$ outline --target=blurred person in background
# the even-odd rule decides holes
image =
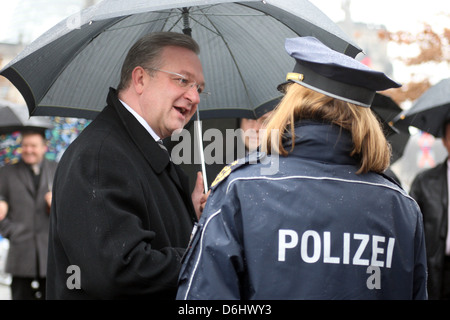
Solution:
[[[411,185],[409,193],[418,203],[423,215],[427,252],[428,274],[428,290],[430,299],[439,300],[450,300],[450,231],[449,224],[450,208],[449,204],[450,180],[450,161],[448,156],[445,161],[432,168],[421,172],[416,176]],[[446,119],[442,126],[443,134],[442,143],[450,156],[450,119]]]
[[[12,275],[11,290],[11,296],[13,300],[39,300],[45,297],[48,245],[49,219],[51,200],[51,190],[57,163],[46,159],[47,147],[44,130],[31,130],[22,132],[21,151],[21,160],[15,164],[8,164],[0,169],[0,233],[9,240],[10,246],[5,271]]]
[[[245,145],[245,151],[246,149],[245,155],[251,152],[256,151],[260,144],[259,140],[261,135],[260,130],[264,128],[264,122],[269,118],[272,111],[268,111],[260,117],[256,119],[242,118],[240,120],[240,129],[242,129],[242,139]]]

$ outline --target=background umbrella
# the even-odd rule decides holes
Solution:
[[[20,146],[21,134],[24,130],[31,130],[41,132],[45,134],[47,130],[53,127],[49,117],[31,117],[30,119],[27,106],[15,104],[5,100],[0,100],[0,167],[8,163],[16,163],[20,158],[21,150]]]
[[[0,134],[6,134],[11,133],[17,131],[22,131],[26,129],[38,130],[42,130],[44,131],[52,127],[52,123],[49,117],[30,117],[27,107],[28,106],[22,105],[13,104],[7,101],[0,101]]]
[[[0,134],[4,134],[9,133],[16,131],[22,126],[22,122],[12,109],[8,107],[2,107],[0,110]]]
[[[382,125],[386,138],[392,147],[392,154],[391,163],[396,162],[403,154],[407,143],[410,137],[409,132],[403,132],[399,130],[392,125],[393,120],[402,110],[400,106],[396,103],[389,97],[380,93],[376,93],[374,100],[371,107],[372,111],[378,116]]]
[[[44,131],[47,140],[48,150],[46,154],[47,159],[58,161],[67,147],[81,132],[90,122],[90,120],[82,119],[56,117],[36,116],[30,117],[27,106],[0,99],[0,166],[19,161],[21,153],[20,142],[21,144],[21,131],[28,129]]]
[[[46,130],[45,133],[47,140],[48,150],[45,157],[50,160],[59,161],[62,155],[70,144],[84,129],[90,122],[90,120],[73,118],[51,117],[52,127]],[[20,160],[22,150],[21,147],[21,131],[15,131],[11,133],[0,134],[0,167],[9,163],[15,163]]]
[[[413,104],[411,108],[397,115],[393,122],[396,127],[405,132],[408,132],[408,127],[413,126],[421,130],[431,134],[435,137],[442,137],[443,133],[442,126],[444,121],[450,117],[450,78],[442,80],[430,88]]]
[[[354,57],[361,51],[339,27],[317,8],[306,0],[253,0],[239,3],[225,0],[181,0],[163,1],[133,0],[127,1],[105,0],[61,22],[32,43],[0,72],[18,88],[25,100],[32,115],[56,115],[68,117],[93,118],[104,106],[108,88],[117,86],[122,63],[129,48],[137,39],[147,33],[164,30],[189,33],[200,45],[202,62],[207,83],[206,90],[213,93],[201,101],[200,108],[202,118],[223,117],[231,116],[223,110],[232,110],[235,117],[249,117],[248,111],[278,96],[277,85],[284,81],[285,73],[293,68],[293,60],[284,50],[284,38],[310,35],[316,37],[330,47]]]

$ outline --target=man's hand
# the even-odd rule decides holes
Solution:
[[[52,197],[52,192],[50,191],[46,193],[44,197],[45,197],[45,200],[48,206],[47,207],[48,214],[50,212]]]
[[[4,219],[6,217],[8,210],[8,203],[6,201],[0,200],[0,221]]]
[[[201,171],[197,172],[197,178],[194,190],[193,191],[191,196],[193,205],[194,205],[195,210],[197,218],[200,219],[200,217],[206,204],[207,199],[209,195],[210,191],[209,190],[207,194],[204,194],[203,177]]]

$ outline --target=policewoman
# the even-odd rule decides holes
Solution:
[[[268,155],[256,154],[231,164],[217,177],[202,216],[194,229],[179,279],[178,299],[426,299],[426,256],[421,212],[415,201],[400,187],[382,173],[389,166],[390,150],[379,123],[369,108],[377,91],[401,86],[382,73],[373,70],[353,59],[330,49],[313,37],[286,39],[285,48],[296,61],[294,71],[287,74],[287,82],[278,87],[286,93],[266,126],[267,133],[261,147]]]

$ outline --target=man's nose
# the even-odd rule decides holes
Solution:
[[[200,95],[198,91],[196,86],[192,86],[186,91],[185,95],[188,99],[189,100],[194,104],[198,104],[200,101]]]

